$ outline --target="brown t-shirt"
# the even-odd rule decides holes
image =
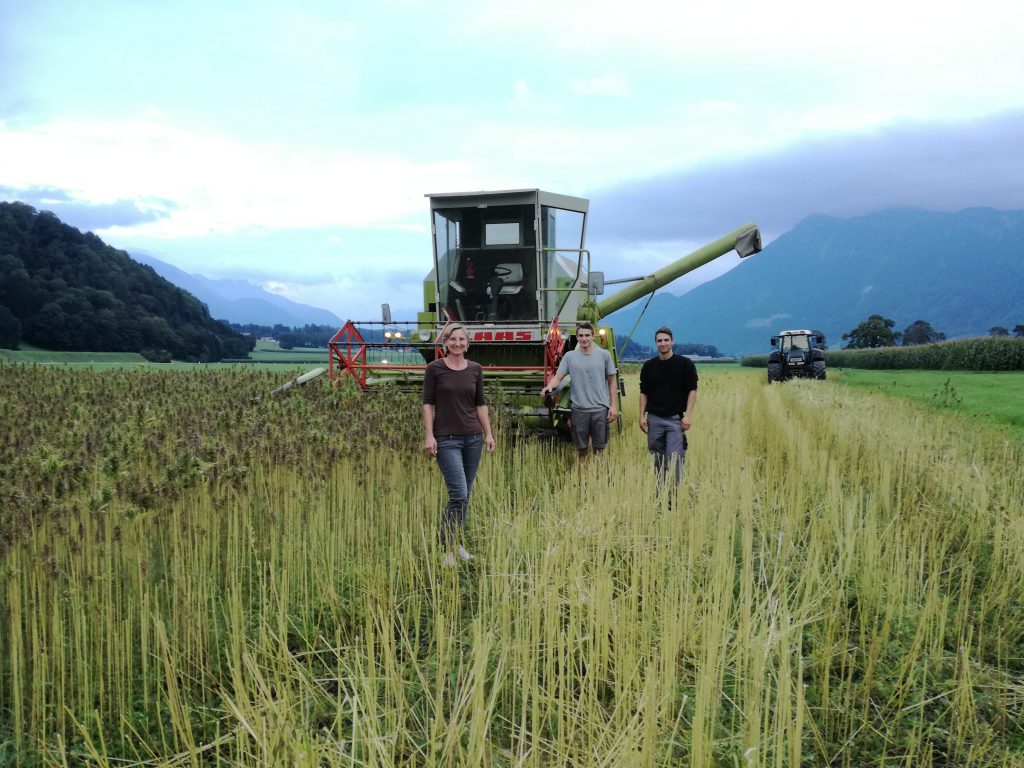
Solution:
[[[442,358],[433,361],[427,365],[423,382],[422,403],[435,406],[433,431],[435,436],[480,434],[483,430],[476,413],[475,407],[485,405],[482,368],[478,363],[468,361],[465,369],[458,371],[450,369]]]

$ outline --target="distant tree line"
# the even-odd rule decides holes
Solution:
[[[207,307],[190,294],[158,276],[152,268],[140,264],[91,233],[85,234],[63,223],[51,212],[39,212],[24,203],[0,203],[0,347],[16,348],[21,341],[50,350],[139,352],[155,360],[217,361],[225,357],[245,357],[255,343],[210,316]]]
[[[680,343],[674,345],[673,350],[675,354],[690,356],[711,357],[715,358],[723,356],[714,345],[693,343]],[[625,359],[635,360],[651,358],[657,354],[656,350],[649,346],[640,344],[632,339],[628,339],[619,352],[619,356]]]
[[[1007,337],[1010,335],[1010,331],[1006,328],[1001,326],[994,326],[989,331],[989,336],[1002,337]],[[1024,324],[1017,324],[1014,326],[1013,333],[1014,337],[1019,338],[1024,337]]]
[[[961,370],[984,371],[1024,371],[1024,337],[1014,338],[994,336],[981,337],[943,341],[931,344],[869,348],[830,350],[825,353],[826,365],[841,368],[860,368],[884,370]],[[750,367],[765,368],[768,362],[768,355],[753,355],[742,358],[741,364]]]
[[[330,340],[340,328],[330,325],[323,325],[307,324],[300,328],[292,328],[279,324],[268,326],[253,324],[243,324],[231,323],[231,328],[254,338],[273,338],[283,349],[302,348],[326,348]]]
[[[842,339],[848,341],[846,349],[866,349],[896,346],[913,346],[938,342],[946,340],[946,335],[936,330],[927,321],[919,320],[912,323],[902,332],[894,331],[895,321],[877,314],[874,314],[848,333],[844,333]],[[993,326],[987,334],[994,337],[1009,337],[1011,332],[1003,326]],[[1016,324],[1013,330],[1014,337],[1024,338],[1024,324]]]

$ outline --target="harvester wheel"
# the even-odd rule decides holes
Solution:
[[[768,383],[781,381],[781,368],[779,363],[769,363],[767,369]]]
[[[824,361],[814,361],[812,365],[813,373],[813,378],[820,380],[826,380],[826,366]]]

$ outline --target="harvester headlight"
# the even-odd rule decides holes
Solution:
[[[431,337],[431,334],[429,330],[419,330],[418,335],[420,341],[425,342],[429,341]]]
[[[606,334],[606,329],[604,328],[600,328],[598,331],[599,335],[601,336],[605,336]]]
[[[385,339],[390,340],[392,337],[392,332],[390,331],[385,331],[384,334]]]
[[[382,365],[387,365],[388,363],[387,359],[382,359],[381,362]]]
[[[403,334],[399,331],[395,331],[393,335],[393,338],[397,339],[401,339]]]

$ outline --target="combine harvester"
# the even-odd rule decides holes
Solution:
[[[647,276],[605,282],[603,273],[592,271],[585,240],[589,202],[584,199],[531,189],[429,195],[435,266],[424,280],[424,308],[414,321],[394,322],[385,303],[382,321],[348,321],[329,342],[330,378],[336,382],[349,375],[364,389],[388,381],[404,388],[419,388],[426,364],[443,354],[439,340],[448,323],[463,323],[471,340],[467,357],[483,365],[486,382],[498,383],[517,416],[533,427],[566,428],[569,415],[569,383],[544,402],[538,393],[555,373],[562,355],[575,346],[576,323],[586,320],[596,325],[595,343],[611,352],[617,367],[617,353],[612,328],[600,325],[601,318],[648,295],[660,287],[734,249],[742,258],[761,251],[760,233],[755,223],[748,224]],[[605,284],[634,283],[602,300]],[[620,380],[619,397],[625,394]]]

